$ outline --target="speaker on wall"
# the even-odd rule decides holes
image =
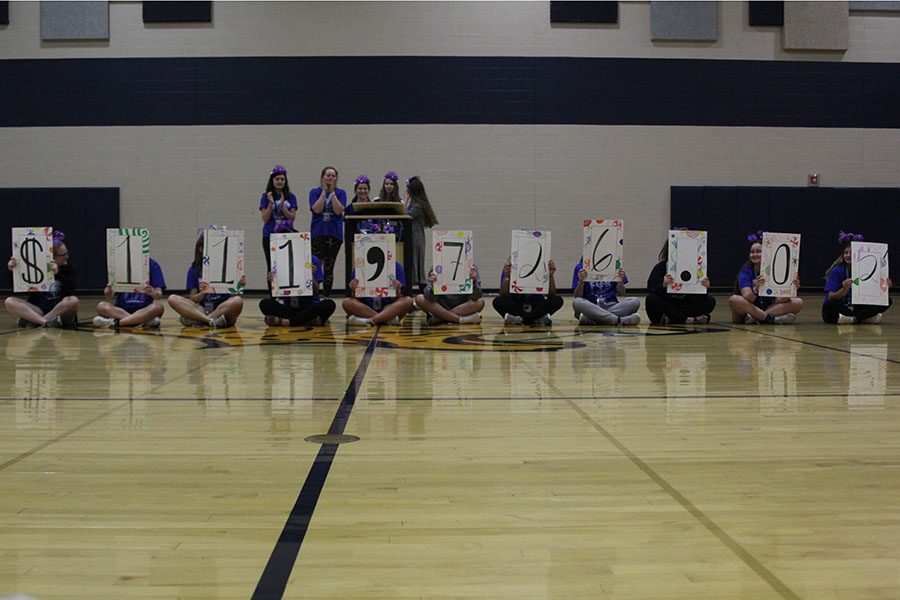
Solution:
[[[784,1],[749,1],[749,26],[784,26]]]
[[[212,21],[212,1],[146,1],[142,2],[143,10],[143,23],[165,23],[188,22],[208,23]]]
[[[618,2],[610,1],[550,1],[550,23],[618,23]]]

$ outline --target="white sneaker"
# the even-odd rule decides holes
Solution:
[[[620,317],[619,321],[619,325],[626,326],[635,326],[639,324],[641,320],[639,315],[635,313],[635,314],[628,315],[623,317]]]
[[[796,315],[792,313],[788,313],[788,314],[777,316],[774,319],[775,324],[784,325],[790,324],[794,323],[796,319]]]
[[[115,319],[97,316],[93,318],[92,322],[95,327],[105,328],[109,328],[114,327],[115,323]]]
[[[760,322],[749,314],[746,314],[744,319],[744,323],[748,325],[756,325]]]
[[[579,321],[579,325],[594,325],[594,323],[590,317],[586,314],[582,313],[579,318],[578,323]]]
[[[469,315],[461,316],[459,318],[459,324],[476,324],[481,322],[482,318],[480,313],[476,312]]]
[[[852,316],[848,315],[839,314],[837,322],[838,325],[842,325],[855,324],[856,322],[856,318]]]
[[[371,320],[354,315],[349,315],[347,321],[349,325],[357,326],[370,327],[374,325]]]
[[[524,321],[522,317],[514,315],[507,313],[504,317],[504,325],[524,325]]]
[[[883,313],[879,313],[862,321],[863,324],[880,324],[883,319]]]
[[[183,326],[188,327],[205,327],[206,324],[196,320],[188,318],[184,316],[180,316],[179,321]]]
[[[143,323],[143,328],[150,328],[157,329],[160,327],[161,321],[159,317],[154,317],[144,324]]]
[[[223,314],[222,314],[210,320],[210,326],[214,328],[226,328],[230,325],[228,325],[227,317]]]

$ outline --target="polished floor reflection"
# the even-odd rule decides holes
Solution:
[[[713,326],[698,328],[579,328],[565,307],[551,328],[504,327],[494,314],[478,326],[426,327],[420,312],[398,327],[348,329],[341,318],[324,328],[267,329],[256,314],[243,317],[238,328],[214,332],[181,328],[168,313],[160,331],[20,330],[4,315],[0,329],[0,597],[17,593],[44,599],[121,598],[896,598],[900,585],[900,336],[892,314],[879,326],[827,326],[811,311],[794,326]],[[335,444],[306,441],[306,437],[328,433],[355,436],[360,440]]]

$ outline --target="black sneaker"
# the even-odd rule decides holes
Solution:
[[[52,328],[63,328],[64,325],[61,316],[57,316],[45,322],[45,327]]]

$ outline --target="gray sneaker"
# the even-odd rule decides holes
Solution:
[[[639,324],[641,320],[640,315],[636,314],[637,313],[629,315],[619,318],[619,324],[623,326],[635,326]]]
[[[57,316],[53,318],[46,321],[45,327],[52,328],[62,328],[64,325],[61,316]]]
[[[21,318],[16,321],[18,327],[25,328],[38,328],[42,326],[26,320]]]
[[[582,313],[578,319],[579,325],[587,326],[591,325],[595,325],[592,319],[586,314]]]
[[[161,326],[161,321],[159,317],[154,317],[142,326],[145,328],[150,328],[157,329]]]
[[[111,328],[115,326],[115,321],[114,319],[101,316],[97,316],[93,318],[92,322],[95,327],[106,328]]]
[[[796,315],[792,313],[787,314],[774,317],[775,324],[783,325],[790,324],[794,323],[796,319]]]
[[[535,324],[539,326],[552,326],[552,321],[549,315],[544,315],[535,320]]]
[[[179,321],[184,327],[206,327],[207,324],[196,320],[188,318],[184,316],[180,316]]]
[[[504,317],[504,325],[524,325],[524,321],[522,317],[514,315],[507,313]]]

